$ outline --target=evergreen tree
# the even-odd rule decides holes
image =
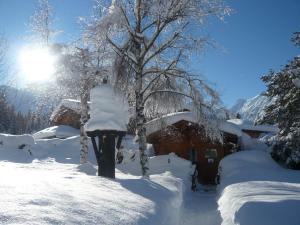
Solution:
[[[266,83],[267,87],[266,95],[274,99],[273,103],[265,108],[265,115],[260,122],[263,123],[277,123],[280,130],[279,134],[277,136],[277,140],[273,147],[272,155],[274,159],[284,163],[290,168],[296,169],[300,169],[300,89],[295,85],[293,81],[300,78],[300,56],[297,56],[278,72],[271,71],[261,79]],[[299,45],[299,32],[296,32],[294,38],[292,39],[296,45]]]

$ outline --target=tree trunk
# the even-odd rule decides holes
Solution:
[[[148,157],[146,153],[147,144],[146,141],[146,130],[145,125],[144,106],[142,90],[143,86],[143,76],[142,78],[143,70],[143,60],[141,57],[141,48],[142,48],[140,40],[133,40],[135,49],[134,48],[134,53],[136,57],[137,61],[136,68],[136,74],[135,79],[136,85],[135,89],[136,107],[137,130],[138,140],[140,155],[140,162],[143,176],[146,176],[149,168],[148,165]],[[142,18],[141,13],[141,0],[137,0],[135,4],[136,20],[137,18],[136,29],[136,33],[141,33]]]
[[[88,139],[84,126],[88,119],[88,92],[87,90],[81,94],[81,109],[80,128],[80,163],[82,164],[87,162],[88,152]]]
[[[145,120],[143,102],[143,97],[140,93],[136,92],[136,108],[137,126],[137,130],[138,140],[140,155],[140,162],[143,176],[146,176],[149,168],[148,165],[148,157],[145,151],[146,151],[147,146],[146,139],[146,135]]]

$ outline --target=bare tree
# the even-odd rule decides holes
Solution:
[[[30,18],[30,22],[29,26],[32,32],[32,35],[33,39],[43,45],[48,46],[52,37],[58,32],[52,28],[53,18],[53,10],[48,0],[38,0],[38,4],[36,9],[34,13]]]
[[[101,82],[103,77],[106,76],[105,70],[100,65],[98,56],[99,52],[91,52],[88,48],[80,47],[70,45],[66,45],[61,47],[61,52],[59,61],[57,79],[57,83],[64,93],[62,93],[63,95],[81,100],[80,101],[80,163],[87,163],[88,147],[88,138],[84,126],[88,119],[88,107],[89,93],[92,87]],[[96,54],[97,56],[93,55]]]
[[[196,29],[202,28],[204,20],[209,16],[216,16],[222,18],[231,12],[229,8],[223,5],[222,0],[114,0],[110,6],[105,7],[105,1],[98,0],[97,4],[102,6],[106,13],[92,29],[98,30],[97,34],[101,35],[105,34],[108,41],[118,55],[120,64],[116,65],[116,71],[122,71],[121,67],[125,65],[128,73],[120,75],[128,82],[120,82],[123,84],[130,84],[134,92],[134,97],[137,126],[137,131],[140,154],[140,160],[143,175],[146,175],[148,167],[148,159],[145,153],[146,147],[145,110],[145,106],[153,105],[156,100],[165,101],[172,96],[175,100],[179,96],[180,101],[187,98],[198,112],[200,120],[204,116],[203,111],[212,107],[218,98],[218,95],[201,79],[195,74],[191,74],[187,68],[190,56],[195,52],[199,52],[207,42],[207,39],[200,36]],[[210,103],[206,101],[207,97],[211,99]],[[207,132],[208,136],[213,133]],[[206,128],[210,128],[207,124]]]

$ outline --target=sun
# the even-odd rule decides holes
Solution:
[[[21,71],[24,76],[24,80],[28,82],[40,82],[49,80],[53,75],[55,72],[55,57],[51,54],[47,48],[39,48],[27,47],[23,49],[22,50],[20,54],[20,61]]]

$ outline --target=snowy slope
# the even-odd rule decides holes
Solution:
[[[8,86],[0,86],[1,91],[2,90],[5,90],[6,98],[7,102],[17,110],[15,111],[21,112],[22,114],[26,114],[29,111],[34,111],[35,109],[37,98],[37,96],[33,93],[29,91],[24,89],[20,89]]]
[[[0,147],[0,175],[1,179],[0,188],[1,199],[0,204],[0,224],[21,224],[25,225],[56,224],[102,224],[106,225],[133,224],[153,224],[176,225],[180,222],[180,212],[186,183],[189,182],[190,162],[172,155],[152,157],[149,162],[151,166],[149,178],[142,178],[138,158],[134,161],[128,161],[124,164],[117,167],[115,180],[97,177],[96,172],[95,159],[92,150],[89,155],[89,159],[92,163],[78,165],[79,159],[79,138],[75,137],[64,139],[48,139],[38,140],[34,143],[31,135],[15,136],[2,135],[3,143]],[[21,149],[6,141],[12,138],[17,139],[19,144],[30,143],[30,149]],[[131,137],[124,142],[126,148],[134,148],[134,141]]]
[[[247,100],[240,99],[237,102],[232,108],[231,106],[231,111],[236,114],[238,113],[240,114],[242,119],[251,121],[256,122],[254,121],[261,117],[264,113],[263,109],[270,103],[270,99],[267,97],[262,95],[258,95],[252,98]]]
[[[21,164],[6,162],[0,162],[0,176],[2,181],[0,185],[0,193],[1,197],[0,206],[0,224],[17,224],[28,225],[55,224],[98,224],[110,225],[129,224],[165,224],[176,225],[178,220],[180,206],[181,202],[181,180],[168,174],[156,174],[147,179],[117,171],[115,180],[107,179],[95,176],[89,176],[81,171],[75,164],[61,164],[50,160],[45,161],[37,161],[27,164]]]
[[[300,225],[299,208],[300,210],[300,172],[282,168],[273,160],[267,152],[259,150],[248,150],[239,152],[226,157],[221,162],[221,183],[220,187],[221,196],[218,202],[221,216],[223,221],[221,225]]]

